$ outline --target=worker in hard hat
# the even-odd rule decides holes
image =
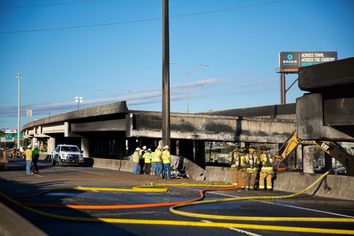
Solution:
[[[161,178],[162,170],[162,165],[161,158],[162,154],[161,150],[161,146],[158,146],[155,150],[153,154],[152,155],[152,163],[154,167],[155,176],[158,176],[156,177]]]
[[[249,190],[254,189],[258,189],[257,182],[257,176],[259,168],[259,163],[260,163],[257,155],[256,154],[256,150],[255,148],[251,146],[248,150],[248,154],[246,155],[247,171],[247,189]]]
[[[231,159],[230,164],[231,164],[230,168],[230,172],[231,182],[235,184],[235,185],[239,185],[238,172],[238,171],[240,167],[240,158],[241,156],[240,149],[237,145],[232,152],[231,155]]]
[[[163,149],[162,154],[163,169],[163,175],[165,179],[170,179],[171,173],[171,158],[170,154],[169,147],[168,145],[165,145]]]
[[[145,153],[147,149],[147,148],[148,147],[144,146],[140,149],[139,154],[139,162],[141,173],[143,173],[144,167],[144,160],[143,156]]]
[[[38,165],[39,153],[38,144],[34,144],[33,146],[32,153],[32,157],[33,169],[33,173],[35,174],[39,174]]]
[[[140,149],[138,146],[135,150],[135,151],[132,156],[133,164],[133,169],[132,173],[135,174],[140,174],[141,170],[140,164],[139,161],[139,155]]]
[[[270,152],[270,148],[266,146],[262,146],[261,148],[262,154],[260,155],[261,167],[259,183],[259,189],[264,190],[272,190],[273,188],[273,184],[272,184],[274,172],[273,165],[273,158]]]
[[[24,156],[25,154],[26,164],[26,174],[29,175],[31,174],[32,157],[32,152],[30,144],[26,149],[25,147]]]
[[[145,175],[150,175],[151,169],[151,150],[149,147],[145,152],[143,156],[144,162],[144,171]]]

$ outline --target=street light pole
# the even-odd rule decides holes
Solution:
[[[83,101],[83,98],[78,96],[75,97],[75,101],[77,104],[77,110],[79,110],[80,105]]]
[[[21,81],[20,83],[21,79],[21,74],[19,69],[16,77],[16,78],[18,81],[18,121],[17,138],[17,148],[20,148],[20,126],[21,110],[21,99],[20,101],[21,97]]]
[[[162,24],[162,78],[162,141],[163,145],[170,145],[170,70],[169,63],[170,65],[169,52],[169,11],[168,0],[162,0],[162,13],[163,17]]]

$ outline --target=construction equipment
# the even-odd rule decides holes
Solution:
[[[354,157],[350,154],[342,147],[337,143],[333,141],[325,141],[315,140],[310,143],[318,145],[320,149],[326,153],[340,162],[346,169],[348,175],[350,176],[354,176]],[[284,149],[279,156],[275,156],[278,158],[275,162],[275,168],[279,168],[281,163],[294,151],[298,144],[302,143],[303,141],[297,135],[296,130],[290,138],[289,138],[281,149],[285,148]]]

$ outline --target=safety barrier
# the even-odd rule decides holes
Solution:
[[[94,160],[93,167],[98,168],[102,168],[116,170],[124,171],[128,172],[132,171],[133,165],[133,164],[131,161],[125,160],[107,159],[101,158],[93,158]]]
[[[231,182],[230,169],[231,168],[225,167],[219,167],[207,166],[204,173],[205,179],[206,181],[213,182],[218,182],[229,183]]]
[[[328,175],[325,180],[324,187],[319,188],[316,194],[318,196],[331,198],[345,200],[354,200],[354,190],[353,185],[354,181],[354,177],[348,176],[332,175]],[[299,191],[314,181],[320,175],[316,174],[312,174],[291,172],[285,172],[281,173],[277,173],[277,177],[275,181],[274,188],[276,190],[290,192],[295,192]],[[306,193],[312,195],[316,189],[313,190]]]
[[[120,160],[120,169],[119,169],[120,171],[131,172],[133,168],[133,162],[126,160]]]

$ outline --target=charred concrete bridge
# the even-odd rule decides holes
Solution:
[[[35,121],[26,125],[23,130],[25,134],[33,137],[35,142],[40,141],[48,144],[48,152],[53,151],[57,143],[73,143],[79,145],[84,152],[84,156],[121,158],[129,154],[138,146],[144,145],[155,148],[161,138],[162,121],[160,112],[139,111],[129,110],[124,101],[111,104],[93,107],[61,114]],[[208,114],[193,114],[171,113],[171,149],[174,154],[191,157],[198,163],[203,164],[205,147],[203,142],[207,141],[264,143],[279,144],[285,142],[295,128],[295,104],[281,106],[279,105],[256,108],[228,110],[223,114],[212,113]]]

